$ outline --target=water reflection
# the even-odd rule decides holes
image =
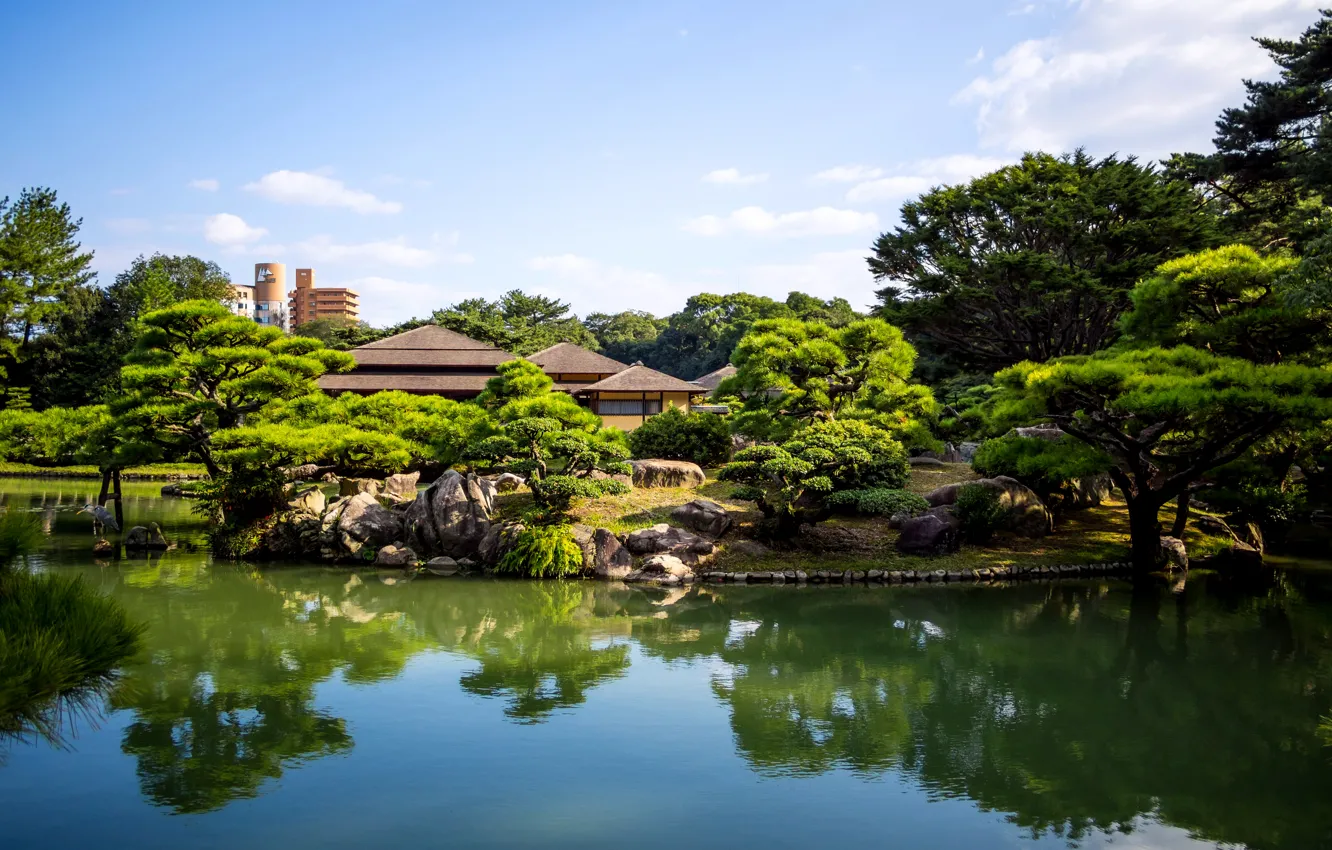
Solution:
[[[145,654],[129,667],[109,703],[125,717],[120,749],[134,759],[143,797],[176,812],[204,812],[264,793],[268,781],[327,756],[355,752],[355,731],[318,686],[333,679],[364,686],[395,679],[423,652],[444,652],[467,660],[455,686],[476,697],[477,711],[541,729],[596,702],[613,681],[650,674],[638,655],[698,671],[699,686],[725,714],[734,742],[716,760],[740,759],[760,777],[903,776],[935,797],[971,800],[1035,837],[1056,836],[1075,843],[1161,821],[1205,841],[1264,849],[1332,847],[1332,747],[1326,719],[1332,712],[1332,584],[1298,576],[1239,587],[1213,578],[1139,593],[1113,583],[890,589],[700,587],[666,592],[592,583],[414,580],[334,569],[256,569],[212,564],[200,553],[181,550],[92,566],[79,549],[86,532],[57,511],[55,525],[72,536],[58,539],[48,565],[80,570],[150,624]],[[497,758],[510,754],[514,739],[495,738]],[[190,535],[186,516],[174,514],[176,533]]]

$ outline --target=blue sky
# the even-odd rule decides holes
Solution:
[[[239,282],[249,282],[255,261],[316,267],[319,285],[349,285],[361,290],[367,321],[395,322],[471,296],[522,288],[568,299],[579,314],[634,308],[669,314],[696,292],[749,291],[781,298],[793,288],[868,306],[876,288],[862,261],[877,233],[894,225],[901,203],[935,183],[965,180],[1034,149],[1137,153],[1146,158],[1207,147],[1218,110],[1242,99],[1241,78],[1271,73],[1251,34],[1295,35],[1316,18],[1320,0],[940,0],[932,2],[563,2],[77,3],[50,1],[7,6],[0,38],[10,80],[0,97],[8,130],[0,136],[0,195],[31,185],[51,185],[84,219],[83,239],[105,284],[141,252],[191,253],[216,261]]]

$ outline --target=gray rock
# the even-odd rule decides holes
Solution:
[[[913,467],[941,467],[945,466],[945,462],[936,457],[920,456],[907,458],[909,465]]]
[[[713,543],[688,531],[662,523],[646,529],[641,529],[627,535],[624,541],[625,547],[635,555],[670,554],[689,564],[698,564],[710,558],[716,550]]]
[[[154,522],[151,527],[137,526],[132,527],[126,532],[123,542],[126,551],[165,551],[170,546],[163,536],[158,525]]]
[[[320,475],[320,469],[319,464],[309,463],[296,466],[285,468],[282,471],[287,481],[306,481],[314,479]]]
[[[762,557],[767,555],[771,552],[767,547],[756,541],[747,539],[739,539],[730,541],[725,545],[728,552],[747,557]]]
[[[178,483],[169,483],[161,487],[160,496],[164,498],[177,497],[182,497],[184,493],[182,486]]]
[[[452,558],[444,556],[440,556],[429,560],[425,565],[425,569],[433,575],[444,577],[454,576],[458,574],[460,570],[459,564]]]
[[[934,490],[924,496],[927,502],[934,507],[954,504],[962,487],[970,485],[979,485],[997,492],[1000,497],[1000,504],[1007,510],[1006,528],[1020,536],[1036,538],[1045,536],[1053,530],[1053,516],[1034,491],[1012,478],[1005,476],[947,485]]]
[[[642,488],[685,487],[692,488],[703,484],[706,479],[702,470],[697,464],[686,461],[660,460],[632,460],[632,486]]]
[[[381,482],[374,479],[362,478],[341,478],[339,482],[339,497],[350,497],[362,493],[368,493],[372,496],[378,495],[381,489]]]
[[[1239,541],[1239,537],[1224,520],[1210,515],[1202,515],[1193,517],[1192,522],[1196,529],[1209,535],[1227,537],[1237,542]]]
[[[308,485],[296,489],[290,494],[287,504],[292,510],[320,517],[326,509],[327,505],[326,497],[320,488],[314,485]]]
[[[1229,548],[1208,559],[1206,565],[1211,568],[1219,570],[1232,570],[1255,569],[1265,566],[1263,553],[1247,543],[1237,541]]]
[[[621,580],[632,570],[633,562],[630,552],[624,548],[619,539],[609,530],[602,528],[595,531],[593,537],[594,555],[591,565],[592,572],[596,577],[609,580]]]
[[[960,537],[958,524],[954,518],[951,523],[947,518],[932,514],[918,516],[903,522],[896,544],[897,549],[905,554],[927,556],[941,555],[957,551],[960,547]]]
[[[1010,431],[1006,436],[1015,436],[1027,438],[1043,439],[1049,441],[1055,441],[1064,436],[1064,432],[1057,426],[1048,424],[1028,427],[1019,427]]]
[[[912,518],[912,513],[904,511],[900,511],[891,515],[888,522],[889,527],[893,529],[900,529],[904,522]]]
[[[476,556],[492,527],[490,518],[496,489],[493,483],[472,474],[464,476],[451,469],[434,482],[410,504],[404,514],[407,530],[407,543],[417,552],[429,556],[444,555],[457,558]],[[492,559],[481,558],[485,563],[495,563]]]
[[[1189,567],[1189,559],[1185,545],[1180,539],[1168,536],[1161,536],[1160,541],[1161,550],[1164,560],[1164,567],[1169,571],[1187,571]]]
[[[1261,528],[1254,522],[1242,522],[1235,525],[1233,529],[1239,541],[1248,545],[1261,554],[1265,554],[1265,541]]]
[[[973,461],[980,444],[976,442],[963,442],[959,445],[958,450],[964,462],[969,463]]]
[[[1108,474],[1103,474],[1075,479],[1070,482],[1065,492],[1066,498],[1063,504],[1069,508],[1080,509],[1099,506],[1111,497],[1113,486],[1113,482]]]
[[[420,476],[420,471],[408,473],[400,473],[388,476],[383,483],[382,494],[396,502],[409,502],[418,497],[417,486]]]
[[[390,544],[379,549],[375,559],[375,564],[382,566],[407,566],[414,565],[417,560],[416,553],[409,548],[405,548]]]
[[[726,509],[716,502],[705,499],[698,499],[676,508],[671,513],[671,518],[682,525],[698,533],[716,537],[723,535],[732,526],[732,520]]]
[[[336,527],[338,532],[335,542],[343,555],[354,557],[362,557],[363,550],[368,547],[370,551],[377,552],[383,547],[403,538],[403,523],[401,517],[380,505],[373,495],[367,492],[361,492],[347,500],[340,511]]]
[[[480,563],[493,566],[512,548],[519,533],[526,527],[518,523],[502,525],[494,524],[490,525],[486,534],[478,545],[475,555]],[[465,556],[458,559],[460,565],[471,559]]]
[[[493,479],[497,492],[502,493],[506,493],[515,491],[526,484],[526,480],[522,477],[512,473],[504,473]]]

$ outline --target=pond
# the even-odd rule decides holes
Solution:
[[[32,847],[607,847],[1185,848],[1223,846],[1312,850],[1332,840],[1332,573],[1298,569],[1237,584],[1209,576],[1141,593],[1112,580],[991,587],[704,587],[670,592],[594,583],[401,578],[399,574],[309,567],[262,568],[213,562],[199,546],[201,527],[185,501],[156,499],[156,484],[128,484],[125,513],[132,522],[158,521],[181,547],[157,557],[93,560],[89,517],[76,515],[96,481],[0,481],[3,504],[40,513],[53,537],[35,567],[80,573],[149,624],[145,651],[129,665],[99,718],[72,718],[64,744],[11,740],[0,754],[0,847]]]

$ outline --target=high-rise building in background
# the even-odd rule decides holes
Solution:
[[[258,324],[278,327],[287,331],[286,266],[281,263],[256,263],[254,279],[254,319]]]
[[[307,322],[317,319],[343,319],[354,322],[359,320],[359,294],[352,289],[331,287],[316,288],[314,269],[296,269],[296,288],[289,293],[288,319],[291,328],[295,328]]]

